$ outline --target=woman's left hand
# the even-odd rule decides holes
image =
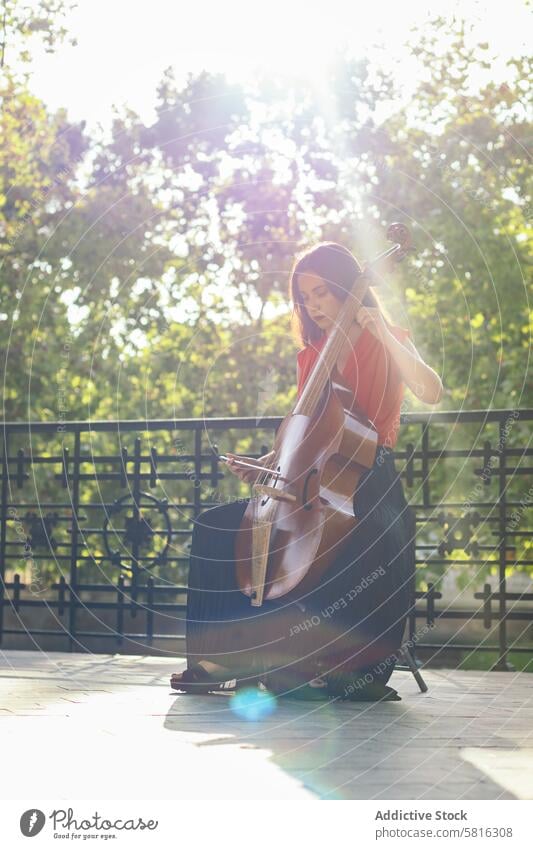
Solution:
[[[391,335],[382,313],[378,308],[362,306],[357,314],[356,318],[361,327],[367,327],[370,332],[379,340],[385,344],[387,337]]]

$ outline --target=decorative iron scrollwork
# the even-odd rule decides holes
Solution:
[[[479,546],[475,536],[474,528],[478,526],[480,522],[480,515],[475,511],[470,511],[460,518],[449,512],[441,511],[436,518],[438,522],[444,529],[444,535],[442,540],[439,544],[438,549],[440,556],[447,554],[451,554],[455,550],[463,550],[469,556],[477,556],[479,552]]]
[[[44,516],[40,516],[32,512],[27,512],[24,517],[24,521],[29,527],[27,539],[32,548],[42,547],[54,550],[57,548],[57,542],[52,534],[54,527],[58,524],[59,516],[57,512],[49,513]]]
[[[168,511],[168,499],[158,499],[147,492],[141,492],[137,503],[129,493],[114,501],[108,511],[103,526],[103,539],[105,548],[112,565],[132,572],[136,568],[151,569],[166,563],[172,536],[172,529]],[[110,537],[113,533],[121,539],[121,549],[112,549]],[[152,554],[141,554],[142,550],[156,545],[161,540],[161,549]],[[123,524],[120,528],[117,523],[117,519]],[[147,517],[147,511],[151,511],[151,517]],[[158,518],[162,526],[158,528]],[[129,545],[134,551],[128,550]],[[126,513],[129,507],[130,512]]]

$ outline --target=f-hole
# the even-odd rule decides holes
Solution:
[[[310,510],[312,509],[312,504],[308,502],[307,488],[312,475],[318,474],[318,469],[314,467],[309,473],[304,484],[302,496],[303,500],[303,509]]]

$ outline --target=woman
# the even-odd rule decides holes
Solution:
[[[190,692],[205,692],[261,682],[276,693],[312,698],[399,699],[397,692],[385,685],[393,671],[404,630],[415,567],[415,532],[413,514],[406,501],[393,458],[405,385],[426,404],[438,404],[442,393],[441,379],[420,357],[407,330],[390,322],[372,290],[368,289],[337,360],[337,369],[353,392],[353,406],[366,414],[378,432],[378,448],[374,465],[362,475],[354,497],[354,512],[360,520],[318,587],[298,600],[287,603],[283,598],[254,607],[236,585],[234,554],[235,535],[249,500],[245,499],[207,509],[195,520],[191,547],[187,620],[187,670],[171,677],[172,688]],[[289,293],[294,306],[292,328],[303,347],[297,354],[298,397],[305,383],[361,268],[350,250],[334,242],[322,242],[296,257],[290,276]],[[239,466],[238,455],[228,453],[227,466],[242,480],[253,484],[259,473]],[[268,464],[272,451],[256,462]]]

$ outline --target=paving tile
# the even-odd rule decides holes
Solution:
[[[233,695],[203,697],[177,694],[169,688],[169,674],[184,667],[184,658],[5,651],[0,653],[0,724],[3,752],[11,767],[0,780],[0,793],[8,800],[23,785],[28,796],[48,793],[50,799],[72,798],[177,799],[201,798],[370,799],[533,799],[533,675],[525,673],[480,672],[424,669],[423,674],[430,690],[422,695],[408,672],[395,672],[392,683],[402,695],[402,702],[386,703],[303,702],[286,699],[271,702],[272,712],[259,717],[247,713]],[[30,771],[21,755],[21,743],[35,755]]]

